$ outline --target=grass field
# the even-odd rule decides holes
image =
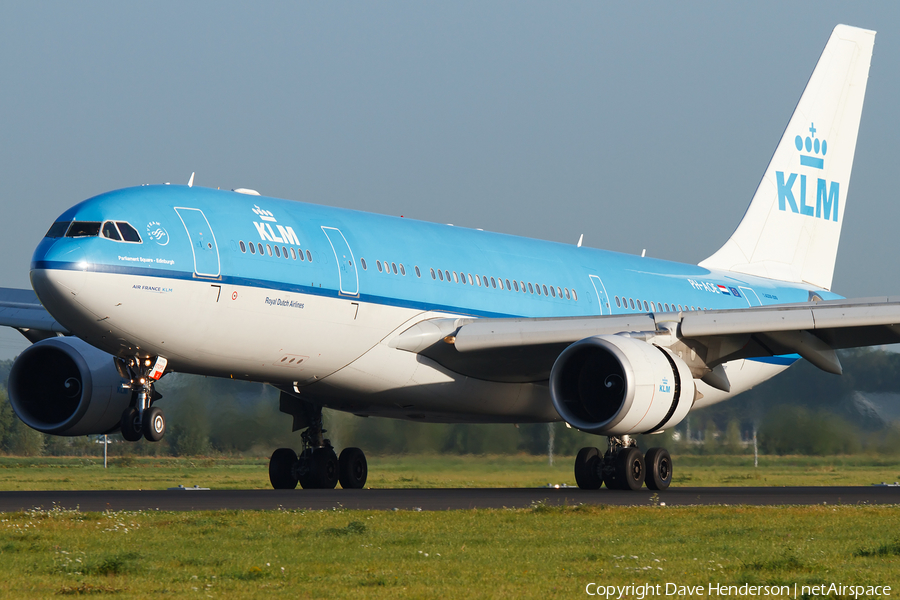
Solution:
[[[813,585],[833,583],[892,586],[891,596],[864,593],[859,597],[888,597],[900,594],[900,506],[729,507],[634,507],[580,506],[559,508],[538,504],[526,509],[431,512],[320,511],[108,512],[94,514],[52,509],[0,514],[0,598],[40,598],[82,595],[134,598],[173,596],[227,598],[564,598],[585,596],[585,585],[650,585],[703,586],[702,595],[671,594],[669,598],[710,597],[708,585]],[[105,470],[98,459],[4,457],[0,459],[0,489],[159,489],[179,484],[218,488],[268,488],[266,459],[119,458]],[[570,457],[557,457],[552,468],[542,456],[401,456],[370,458],[370,487],[534,486],[572,482]],[[676,457],[676,485],[783,485],[866,484],[900,479],[900,466],[866,456],[837,458],[763,457],[757,470],[746,457]],[[641,599],[633,590],[621,597]]]
[[[250,489],[269,488],[267,458],[138,458],[126,457],[111,459],[107,470],[102,468],[102,459],[45,457],[39,458],[0,457],[0,490],[129,489],[162,489],[179,485],[209,487],[215,489]],[[761,457],[758,469],[753,467],[752,457],[728,456],[674,456],[675,473],[673,486],[713,486],[870,485],[874,483],[900,481],[900,461],[862,455],[843,457]],[[373,488],[498,487],[536,487],[551,484],[574,484],[573,457],[556,457],[551,467],[546,457],[523,455],[507,456],[402,455],[369,458],[369,478],[366,486]]]
[[[630,508],[595,506],[556,508],[538,505],[529,509],[429,512],[307,511],[164,513],[79,513],[53,510],[0,515],[0,596],[11,598],[43,598],[81,594],[139,597],[177,596],[227,598],[496,598],[567,598],[584,596],[587,583],[701,585],[706,597],[709,584],[809,585],[827,583],[900,586],[900,517],[897,507],[646,507]]]

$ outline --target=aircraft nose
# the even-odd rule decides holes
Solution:
[[[84,251],[77,242],[62,238],[57,240],[45,240],[35,251],[32,262],[31,275],[32,287],[43,305],[55,316],[60,312],[65,312],[64,307],[83,290],[88,265]]]

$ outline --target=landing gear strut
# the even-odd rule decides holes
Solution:
[[[304,447],[298,456],[291,448],[280,448],[275,451],[270,459],[269,468],[270,481],[274,489],[295,489],[298,483],[305,489],[334,489],[339,480],[344,489],[360,489],[364,486],[367,476],[367,463],[363,451],[358,448],[347,448],[343,450],[339,460],[329,439],[323,438],[326,431],[322,426],[322,408],[307,402],[297,404],[302,407],[308,428],[300,434]]]
[[[121,420],[121,432],[124,439],[128,441],[138,441],[142,436],[149,441],[156,442],[161,440],[166,432],[165,419],[162,409],[150,405],[161,396],[153,390],[153,383],[163,375],[167,362],[164,357],[148,358],[136,357],[120,364],[121,370],[130,374],[131,388],[134,394],[134,405],[128,408],[123,412]]]
[[[605,454],[601,456],[597,448],[582,448],[577,455],[575,463],[575,479],[580,489],[598,489],[604,482],[609,489],[630,490],[635,491],[640,489],[645,482],[650,490],[665,490],[670,485],[672,477],[672,460],[668,451],[663,448],[652,448],[643,456],[637,446],[636,441],[629,436],[609,436],[608,441],[608,448]]]

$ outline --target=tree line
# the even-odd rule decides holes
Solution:
[[[751,440],[755,431],[761,453],[828,455],[867,451],[900,455],[900,426],[860,401],[859,394],[882,394],[882,405],[900,389],[900,354],[881,350],[854,350],[840,353],[846,373],[842,376],[829,375],[802,361],[783,374],[724,403],[692,412],[687,420],[672,430],[638,440],[641,447],[664,446],[676,453],[711,454],[752,454]],[[200,455],[238,455],[267,456],[276,447],[301,447],[299,432],[291,432],[292,417],[278,412],[278,391],[263,384],[170,373],[156,387],[164,395],[158,404],[166,411],[168,432],[161,443],[125,443],[118,434],[111,435],[110,454],[195,456]],[[605,448],[606,439],[567,428],[564,424],[436,424],[357,416],[326,410],[324,417],[328,437],[336,448],[359,446],[371,454],[421,453],[571,455],[584,445]],[[5,387],[11,361],[0,361],[0,451],[16,455],[98,455],[97,436],[65,438],[38,433],[20,422],[9,405]]]

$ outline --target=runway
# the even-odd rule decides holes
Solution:
[[[268,510],[289,509],[328,510],[336,508],[373,510],[459,510],[481,508],[526,508],[538,503],[555,505],[601,504],[627,506],[645,506],[663,503],[667,506],[718,505],[900,504],[900,486],[866,487],[679,487],[656,493],[646,490],[635,492],[602,490],[591,491],[574,488],[526,488],[323,490],[217,490],[205,491],[183,490],[39,491],[0,491],[0,512],[7,512],[56,507],[86,511],[135,511]]]

